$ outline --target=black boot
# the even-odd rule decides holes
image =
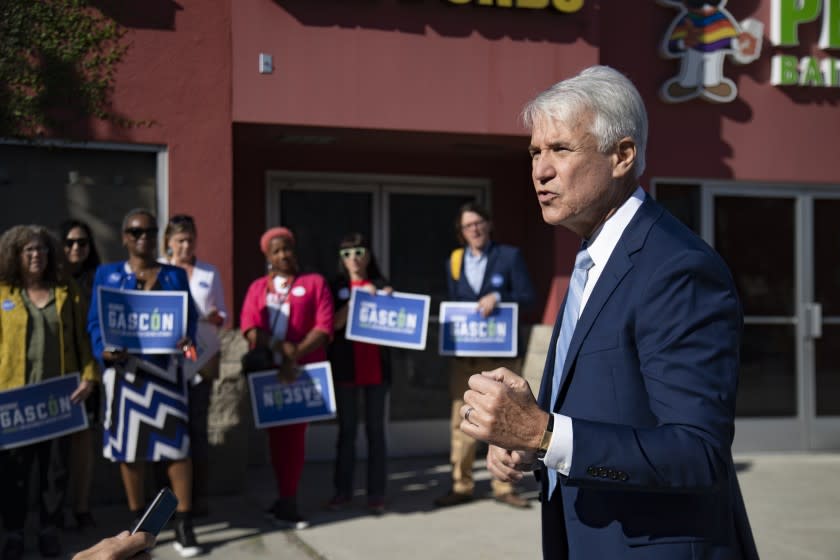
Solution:
[[[266,511],[266,515],[279,527],[287,529],[304,529],[309,526],[309,522],[300,515],[297,506],[297,502],[295,497],[281,497]]]
[[[190,512],[176,512],[174,517],[175,521],[175,540],[174,547],[181,557],[187,558],[196,556],[202,553],[202,549],[198,544],[193,530],[192,516]]]

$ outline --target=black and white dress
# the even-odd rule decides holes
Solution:
[[[125,363],[105,369],[103,376],[105,407],[103,421],[103,456],[115,462],[160,461],[185,459],[190,456],[188,383],[184,370],[183,358],[179,355],[132,355]],[[126,262],[125,266],[102,265],[97,272],[88,324],[95,352],[99,357],[104,349],[98,331],[98,297],[96,285],[137,290],[139,285]],[[163,265],[153,290],[189,290],[186,274],[179,268]],[[189,321],[195,325],[195,309],[190,299]]]

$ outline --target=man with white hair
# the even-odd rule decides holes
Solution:
[[[464,398],[462,431],[489,443],[488,468],[500,480],[516,481],[534,467],[541,482],[543,556],[547,559],[753,559],[757,554],[731,457],[738,372],[742,312],[732,277],[718,254],[653,200],[637,184],[643,170],[648,118],[638,91],[626,77],[609,67],[595,66],[549,88],[525,106],[524,120],[531,132],[532,179],[545,222],[569,229],[582,238],[566,297],[555,324],[538,399],[534,399],[525,380],[503,368],[471,376]]]

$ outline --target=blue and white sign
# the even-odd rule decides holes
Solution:
[[[354,289],[351,294],[345,335],[347,339],[389,346],[419,350],[424,350],[426,345],[430,300],[430,296],[415,294],[395,292],[389,295],[381,294],[375,295],[360,289]]]
[[[74,404],[70,399],[71,394],[77,389],[80,383],[80,377],[77,372],[50,379],[40,383],[0,392],[0,449],[9,449],[59,437],[71,433],[87,429],[88,422],[83,403]]]
[[[123,349],[130,353],[153,354],[172,354],[181,352],[176,343],[186,335],[188,293],[184,291],[145,291],[117,289],[101,286],[98,289],[100,329],[105,347]]]
[[[439,313],[440,324],[439,351],[441,355],[455,356],[516,357],[518,349],[518,303],[499,303],[493,313],[487,317],[482,317],[478,311],[476,302],[441,302]]]
[[[325,361],[300,366],[301,373],[294,382],[286,383],[279,380],[277,370],[269,370],[248,375],[255,426],[260,429],[275,426],[305,422],[332,419],[336,414],[335,396],[330,363]]]

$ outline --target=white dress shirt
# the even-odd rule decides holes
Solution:
[[[593,266],[589,269],[587,278],[581,298],[581,303],[578,317],[580,317],[595,286],[621,236],[645,199],[645,192],[640,186],[617,210],[593,235],[589,240],[586,248],[593,262]],[[571,469],[573,454],[573,433],[571,417],[554,412],[554,426],[551,442],[543,460],[546,466],[568,476]],[[554,376],[562,373],[554,371]]]

